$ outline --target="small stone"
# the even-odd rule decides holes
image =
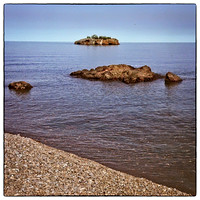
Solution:
[[[168,72],[165,77],[165,83],[175,82],[179,82],[183,80],[178,76],[177,75],[172,73],[173,72]]]
[[[13,82],[8,85],[9,89],[19,90],[23,90],[21,91],[26,90],[30,90],[33,86],[30,84],[24,81],[20,81],[16,82]]]

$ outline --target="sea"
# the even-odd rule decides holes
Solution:
[[[95,161],[111,168],[139,177],[146,178],[160,184],[175,188],[193,195],[196,195],[196,47],[195,43],[123,43],[119,45],[101,46],[87,46],[64,42],[8,42],[4,42],[4,131],[31,138],[45,144]],[[127,84],[118,81],[110,82],[94,81],[71,77],[70,72],[85,69],[89,69],[112,64],[126,64],[136,67],[147,65],[151,67],[152,71],[164,75],[169,71],[176,74],[182,78],[182,82],[175,84],[166,85],[163,78],[155,81],[133,84]],[[22,93],[9,90],[8,83],[21,80],[29,83],[34,87],[28,92]]]

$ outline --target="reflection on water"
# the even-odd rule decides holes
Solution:
[[[13,89],[9,89],[11,94],[15,94],[20,97],[21,96],[26,96],[30,95],[30,89],[18,90]]]
[[[180,84],[182,83],[180,82],[172,82],[170,83],[165,83],[166,88],[171,89],[175,87],[175,88]]]

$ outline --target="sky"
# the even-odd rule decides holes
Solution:
[[[116,38],[121,42],[195,42],[196,4],[145,4],[137,5],[133,4],[125,5],[81,5],[59,4],[55,5],[51,4],[4,4],[4,41],[40,41],[63,42],[73,42],[77,40],[94,34]]]

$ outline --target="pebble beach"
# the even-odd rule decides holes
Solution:
[[[7,196],[92,196],[161,196],[190,196],[189,194],[179,191],[179,190],[158,184],[144,178],[135,177],[109,168],[91,160],[79,157],[73,154],[56,149],[35,141],[29,138],[21,137],[20,135],[16,135],[5,133],[4,136],[4,195]]]

